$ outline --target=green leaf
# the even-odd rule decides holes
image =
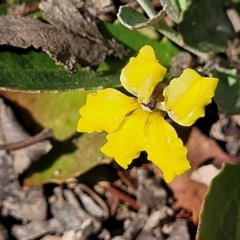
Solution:
[[[237,12],[239,15],[240,11],[240,0],[231,0],[232,4],[231,5]]]
[[[78,68],[78,72],[74,74],[65,71],[62,66],[56,66],[53,60],[50,59],[46,53],[29,50],[21,50],[13,49],[16,51],[0,51],[0,67],[1,71],[0,78],[0,89],[14,91],[28,91],[32,92],[47,91],[61,91],[74,90],[78,89],[83,90],[95,89],[102,87],[114,86],[119,84],[119,73],[93,72]]]
[[[7,9],[8,11],[9,4],[3,3],[5,4],[0,4],[0,15],[6,15],[7,13]]]
[[[191,4],[191,0],[181,0],[175,1],[177,0],[170,0],[173,2],[178,2],[179,7],[181,12],[183,12],[187,7],[190,2]]]
[[[145,16],[133,8],[129,6],[125,5],[126,6],[121,6],[117,15],[120,22],[124,25],[127,24],[125,25],[133,26],[141,24],[147,22],[148,20]]]
[[[161,11],[152,18],[150,19],[148,19],[143,15],[133,8],[127,5],[123,6],[120,6],[117,16],[120,22],[126,27],[132,30],[134,30],[142,28],[153,25],[159,22],[164,17],[166,10],[166,5],[164,6],[162,11]]]
[[[52,141],[53,147],[52,151],[47,155],[42,157],[38,162],[34,163],[26,173],[24,180],[24,186],[31,186],[43,184],[51,182],[60,184],[70,178],[79,176],[83,174],[97,165],[110,162],[110,158],[106,157],[99,149],[105,144],[106,140],[106,136],[104,133],[98,134],[96,133],[92,134],[88,134],[86,133],[81,135],[77,134],[73,136],[65,141],[61,142],[57,141]]]
[[[48,57],[45,53],[39,51],[27,50],[12,48],[5,49],[1,46],[0,51],[0,66],[1,70],[0,81],[0,89],[12,91],[39,92],[47,92],[75,90],[88,90],[100,88],[120,86],[119,78],[120,72],[126,63],[116,58],[112,57],[107,58],[105,62],[100,66],[97,72],[85,70],[79,67],[77,73],[69,73],[64,70],[62,66],[56,66],[53,60]],[[116,25],[104,23],[102,27],[107,34],[109,38],[115,38],[133,50],[131,53],[132,56],[136,54],[142,46],[147,44],[152,45],[156,52],[157,57],[164,66],[168,67],[173,56],[175,56],[179,51],[171,42],[164,38],[161,42],[151,40],[137,32],[129,30],[119,24]]]
[[[189,0],[160,0],[161,4],[167,4],[167,8],[166,12],[169,17],[176,23],[179,23],[180,19],[180,17],[183,11],[185,11],[187,7],[191,1]]]
[[[160,21],[165,13],[167,5],[164,5],[163,8],[162,12],[159,13],[154,17],[148,20],[142,15],[138,12],[132,8],[127,6],[122,7],[117,15],[121,23],[125,26],[130,29],[137,29],[142,28],[148,26],[152,26],[163,35],[181,47],[190,52],[196,55],[204,60],[208,60],[209,58],[208,54],[202,52],[197,49],[187,45],[182,41],[182,36],[172,28],[167,25],[164,21]],[[154,13],[155,12],[149,11],[148,15],[153,15]]]
[[[101,31],[105,33],[105,35],[109,37],[113,37],[119,42],[130,48],[132,50],[130,54],[130,56],[134,56],[138,53],[139,49],[143,47],[145,45],[151,45],[153,48],[155,52],[157,58],[162,65],[166,67],[170,67],[171,61],[171,59],[179,53],[179,49],[172,43],[167,38],[163,38],[160,42],[158,41],[152,40],[136,31],[134,31],[130,30],[118,23],[117,24],[103,23],[101,26]],[[122,67],[124,66],[123,64]]]
[[[6,49],[2,47],[0,49],[0,66],[1,70],[0,81],[0,90],[35,92],[50,92],[74,90],[88,90],[109,87],[115,87],[120,85],[119,76],[121,70],[129,59],[125,62],[113,57],[108,57],[105,62],[101,64],[97,72],[91,71],[78,67],[78,73],[69,73],[64,70],[62,66],[56,66],[53,60],[48,57],[44,52],[29,50],[24,50],[13,48]],[[152,45],[160,62],[160,63],[169,68],[171,59],[179,52],[176,46],[166,39],[165,38],[160,42],[155,41],[148,38],[137,32],[129,30],[124,27],[120,24],[113,24],[103,23],[101,28],[109,38],[115,38],[131,49],[132,49],[131,56],[135,56],[141,47],[147,44]]]
[[[71,177],[84,173],[93,167],[99,164],[109,162],[110,158],[107,157],[99,150],[106,142],[105,134],[82,134],[76,132],[77,123],[79,119],[79,108],[85,103],[87,94],[91,91],[86,92],[82,92],[47,93],[35,94],[37,93],[24,93],[2,92],[2,95],[20,107],[19,110],[25,127],[33,133],[33,134],[39,132],[43,128],[49,128],[53,129],[54,133],[53,139],[50,139],[53,146],[53,148],[48,154],[44,156],[37,162],[33,164],[27,172],[24,180],[24,184],[30,186],[37,185],[49,182],[55,182],[60,183]]]
[[[192,3],[189,7],[185,12],[182,21],[179,26],[180,32],[182,35],[185,43],[190,46],[203,52],[221,52],[225,50],[227,46],[227,41],[234,36],[234,30],[226,14],[223,6],[224,4],[224,0],[217,0],[213,1],[205,0],[199,1],[192,1]]]
[[[222,239],[227,240],[240,239],[240,187],[240,176],[239,178],[240,170],[240,164],[235,165],[226,165],[223,170],[213,181],[206,197],[203,208],[199,226],[198,235],[197,240],[218,240]]]
[[[239,77],[236,69],[226,69],[218,67],[217,68],[211,71],[212,76],[219,78],[219,82],[216,90],[214,98],[220,110],[228,114],[239,114],[240,112],[240,100],[239,91],[240,87],[239,83]]]

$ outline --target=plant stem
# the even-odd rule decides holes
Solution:
[[[156,12],[153,7],[149,1],[150,0],[137,0],[137,1],[139,4],[143,9],[146,13],[150,19],[156,16],[157,13]]]
[[[209,60],[210,56],[210,54],[198,51],[198,50],[189,46],[185,45],[182,38],[180,34],[179,34],[171,28],[164,23],[166,22],[161,21],[154,25],[153,26],[154,28],[169,39],[176,44],[181,47],[199,57],[205,61]],[[146,13],[150,19],[151,19],[156,16],[156,12],[149,1],[150,0],[136,0]]]

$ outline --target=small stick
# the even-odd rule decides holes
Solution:
[[[17,142],[2,144],[0,144],[0,149],[3,150],[15,150],[21,148],[26,147],[33,144],[46,139],[53,136],[53,132],[52,129],[43,129],[43,130],[34,136],[28,138]]]
[[[129,204],[134,210],[139,210],[140,207],[136,201],[136,200],[129,196],[123,192],[112,186],[103,184],[101,186],[107,191],[108,191],[118,198],[119,200]]]

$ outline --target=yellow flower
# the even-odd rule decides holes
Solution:
[[[89,132],[87,133],[107,131],[107,142],[101,149],[103,153],[115,159],[123,168],[127,168],[134,158],[138,158],[142,150],[148,152],[148,159],[162,170],[166,182],[172,181],[175,176],[183,173],[190,168],[187,158],[187,150],[183,145],[181,139],[179,139],[175,130],[164,118],[167,112],[170,118],[179,124],[186,126],[193,124],[198,118],[204,116],[204,107],[210,103],[217,85],[219,79],[213,78],[202,77],[192,69],[186,69],[180,77],[172,80],[169,85],[164,88],[164,84],[162,82],[166,69],[157,62],[153,49],[149,46],[145,46],[140,51],[136,58],[131,58],[129,62],[121,73],[120,79],[122,84],[126,90],[136,97],[129,97],[118,91],[110,88],[102,90],[98,90],[96,93],[88,95],[86,104],[80,110],[81,117],[78,123],[77,130],[81,132]]]

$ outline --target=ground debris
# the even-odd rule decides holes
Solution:
[[[41,240],[70,240],[72,239],[68,239],[58,236],[51,235],[47,235],[40,239]]]
[[[100,240],[120,239],[125,240],[135,239],[139,240],[144,239],[154,239],[163,240],[172,234],[172,225],[175,220],[175,213],[172,209],[173,198],[169,196],[169,191],[163,181],[157,178],[152,166],[149,162],[140,167],[134,167],[126,171],[117,169],[112,164],[110,169],[108,165],[94,168],[84,177],[67,182],[62,187],[49,184],[44,185],[44,192],[41,186],[23,190],[18,181],[19,174],[15,174],[13,166],[14,155],[8,153],[14,151],[1,149],[0,154],[10,159],[1,161],[9,167],[10,178],[5,176],[7,180],[5,185],[2,185],[1,192],[1,214],[0,219],[10,216],[16,220],[23,222],[21,223],[17,222],[9,226],[8,231],[14,239],[21,240],[33,240],[47,237],[60,239],[85,240],[93,239]],[[109,176],[105,176],[109,169],[114,172],[114,177],[111,181]],[[9,132],[12,128],[21,135],[21,131],[17,128],[8,126]],[[50,187],[51,191],[46,194],[46,190]],[[98,174],[101,178],[95,178]],[[92,181],[88,181],[91,175]],[[93,189],[99,189],[96,193]]]
[[[137,239],[135,240],[150,239],[163,240],[170,236],[174,233],[175,212],[171,208],[168,194],[163,184],[155,179],[153,173],[146,167],[132,168],[133,174],[130,174],[132,178],[137,177],[132,182],[138,186],[136,190],[142,192],[136,196],[130,195],[131,188],[122,188],[130,191],[129,193],[122,190],[118,189],[114,183],[107,182],[96,185],[101,187],[96,188],[99,192],[94,192],[91,187],[77,181],[67,183],[65,186],[52,186],[52,189],[48,197],[43,198],[50,211],[50,215],[41,219],[36,216],[31,218],[23,212],[24,218],[19,218],[20,210],[16,213],[16,208],[25,209],[28,205],[30,212],[34,213],[35,209],[46,209],[46,205],[43,207],[36,203],[43,197],[39,196],[39,192],[34,194],[37,188],[42,193],[41,187],[31,188],[27,191],[18,193],[18,190],[10,191],[15,193],[20,198],[25,199],[21,196],[33,196],[32,203],[27,197],[25,200],[26,206],[22,205],[12,205],[8,210],[14,218],[23,220],[23,224],[14,224],[11,228],[10,232],[13,237],[18,240],[33,240],[46,237],[64,240],[88,240],[90,239],[103,240],[117,239],[126,240]],[[149,196],[144,198],[144,204],[140,203],[138,209],[134,209],[129,205],[129,201],[136,201],[136,197],[141,196],[140,200],[144,194]],[[115,202],[115,212],[111,215],[108,213],[111,208],[111,202],[104,200],[110,193],[112,197],[116,196],[119,200]],[[9,205],[3,203],[3,210]],[[35,207],[33,210],[31,209],[35,202]],[[106,215],[106,207],[108,212]],[[48,183],[45,188],[49,185]]]
[[[113,16],[115,19],[115,15],[117,11],[113,0],[104,0],[96,1],[90,0],[86,0],[84,1],[79,1],[82,2],[84,2],[84,6],[88,13],[95,17],[96,17],[103,21],[108,21],[113,19]],[[80,2],[78,1],[78,0],[74,0],[74,2]]]
[[[11,232],[14,237],[18,240],[32,240],[42,236],[48,233],[46,222],[42,221],[31,221],[30,223],[23,225],[14,225],[12,228]]]
[[[239,70],[240,70],[240,43],[239,38],[235,38],[234,40],[230,42],[229,40],[228,44],[228,48],[226,50],[226,54],[228,58],[230,66],[233,68],[235,68]]]
[[[8,15],[17,16],[24,16],[28,14],[36,11],[39,10],[38,3],[36,2],[31,3],[27,3],[23,2],[24,3],[15,4],[10,6],[8,10]]]
[[[123,235],[123,238],[124,240],[128,240],[135,239],[138,234],[140,233],[144,226],[148,217],[148,211],[147,207],[143,205],[139,210],[138,213],[135,218],[131,223],[127,229],[125,231]]]
[[[18,181],[18,174],[21,172],[31,164],[32,160],[37,160],[41,155],[46,153],[49,149],[50,144],[47,140],[40,144],[45,144],[39,151],[39,143],[35,143],[35,146],[30,146],[16,151],[21,152],[22,153],[17,155],[15,151],[0,150],[0,163],[1,167],[0,178],[0,195],[2,216],[11,216],[24,221],[33,220],[31,219],[41,220],[46,218],[46,204],[41,187],[36,187],[26,191],[22,189]],[[6,105],[4,101],[0,98],[0,141],[1,145],[23,139],[29,136],[16,119],[11,108]],[[39,208],[41,208],[42,212],[39,212]]]
[[[177,219],[172,225],[172,230],[173,228],[171,235],[165,240],[190,240],[190,237],[187,225],[187,220],[183,219]]]
[[[137,172],[138,181],[139,187],[138,185],[137,198],[137,202],[141,205],[145,205],[151,209],[154,209],[159,208],[167,204],[167,193],[166,189],[156,182],[156,181],[153,177],[149,177],[148,175],[148,171],[145,169],[139,169]]]
[[[61,188],[56,187],[54,190],[54,194],[49,200],[51,207],[51,211],[53,216],[60,222],[62,226],[62,230],[65,231],[63,230],[79,229],[83,222],[87,220],[88,219],[88,215],[83,211],[79,204],[76,200],[71,191],[67,189],[62,192]],[[63,193],[66,199],[66,201],[63,196],[63,195]]]
[[[2,201],[2,214],[3,216],[7,216],[9,215],[14,217],[17,219],[23,220],[25,222],[29,220],[45,220],[47,215],[47,206],[46,201],[43,195],[42,187],[34,187],[26,191],[25,191],[15,182],[11,184],[10,184],[5,188],[2,196],[4,197]],[[38,210],[41,209],[41,211]]]
[[[8,240],[9,239],[7,230],[1,223],[0,225],[0,240]]]
[[[45,20],[53,25],[50,25],[33,18],[14,16],[0,16],[0,33],[1,37],[0,41],[0,45],[8,45],[20,48],[25,48],[33,47],[37,49],[41,48],[45,52],[53,59],[55,60],[56,64],[63,65],[67,71],[76,71],[76,67],[75,64],[78,63],[84,67],[88,66],[94,68],[105,59],[106,56],[111,54],[122,59],[127,56],[127,52],[123,46],[115,41],[105,39],[100,33],[94,20],[88,18],[86,19],[76,7],[73,0],[71,1],[56,0],[52,1],[44,0],[38,5],[41,11]]]
[[[13,164],[14,170],[16,175],[21,174],[28,168],[31,163],[38,160],[42,156],[46,154],[50,151],[52,147],[51,143],[47,139],[42,141],[36,142],[34,144],[14,150],[10,150],[10,154],[13,158]],[[4,139],[3,144],[14,143],[28,139],[30,136],[16,118],[13,111],[10,107],[6,105],[2,99],[0,99],[0,120],[2,125],[1,129]]]
[[[108,219],[109,217],[109,210],[107,205],[95,192],[85,185],[83,184],[78,184],[74,189],[75,195],[76,193],[86,212],[90,215],[100,220]]]
[[[101,229],[101,224],[97,221],[89,216],[82,208],[79,202],[72,191],[68,189],[64,189],[63,192],[61,188],[56,187],[54,190],[55,192],[54,196],[51,197],[50,202],[51,207],[51,211],[53,215],[62,225],[62,229],[65,231],[71,230],[73,229],[80,230],[79,235],[81,231],[81,234],[82,240],[90,235],[100,231]],[[64,195],[65,199],[63,197]]]
[[[219,120],[217,122],[212,125],[211,132],[210,131],[211,136],[218,140],[225,142],[226,142],[226,150],[230,156],[239,156],[240,154],[240,115],[237,115],[227,116],[223,114],[220,114]],[[236,161],[232,161],[232,163],[236,163]],[[240,159],[237,160],[240,161]],[[234,157],[233,160],[235,159]]]
[[[0,199],[2,199],[4,194],[5,188],[8,188],[8,185],[15,180],[16,180],[16,175],[13,168],[13,159],[11,155],[9,154],[4,150],[0,150],[0,170],[1,168],[0,175]]]
[[[43,0],[39,5],[45,19],[53,25],[59,29],[63,29],[67,33],[72,33],[75,39],[69,38],[70,45],[72,45],[73,56],[76,56],[76,60],[83,66],[95,66],[104,60],[105,56],[111,54],[122,59],[128,54],[121,44],[114,41],[105,39],[99,31],[96,22],[92,19],[83,15],[78,9],[76,5],[76,1],[71,1],[57,0],[53,1],[47,0]],[[82,7],[80,11],[83,11]],[[90,4],[88,0],[88,4]]]
[[[197,61],[195,57],[191,54],[188,52],[182,52],[182,50],[179,54],[172,58],[171,63],[171,70],[174,74],[178,75],[178,73],[181,73],[184,69],[189,68],[193,68],[197,66]]]

